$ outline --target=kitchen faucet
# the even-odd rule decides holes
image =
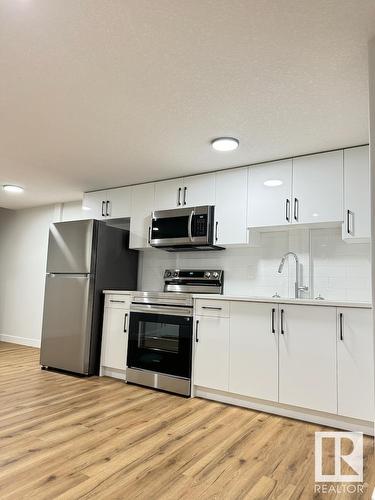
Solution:
[[[309,287],[301,285],[300,286],[299,280],[300,282],[299,261],[297,254],[289,251],[285,253],[282,257],[279,266],[278,271],[281,275],[285,262],[286,258],[290,255],[294,256],[295,262],[295,298],[298,299],[301,291],[307,291]]]

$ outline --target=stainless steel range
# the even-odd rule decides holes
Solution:
[[[127,382],[134,383],[179,394],[189,396],[191,391],[192,338],[193,332],[193,293],[206,293],[219,294],[223,292],[223,281],[224,273],[220,270],[166,270],[164,274],[164,292],[135,292],[131,303],[129,331]]]

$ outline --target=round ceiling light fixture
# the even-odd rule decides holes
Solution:
[[[7,192],[14,193],[22,193],[24,190],[25,189],[21,187],[16,185],[3,185],[3,190]]]
[[[211,146],[216,150],[222,152],[232,151],[238,148],[239,144],[239,140],[235,138],[229,137],[219,137],[211,141]]]

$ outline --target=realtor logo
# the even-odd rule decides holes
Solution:
[[[330,432],[315,432],[315,482],[363,482],[363,433],[357,432]],[[327,448],[333,451],[333,458],[331,453],[323,453]]]

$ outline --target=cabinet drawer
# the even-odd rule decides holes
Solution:
[[[108,307],[122,309],[129,309],[130,307],[131,299],[131,295],[117,294],[107,294],[105,298],[105,307]]]
[[[195,314],[200,316],[223,317],[229,317],[230,305],[229,301],[213,300],[200,300],[200,299],[196,301]]]

